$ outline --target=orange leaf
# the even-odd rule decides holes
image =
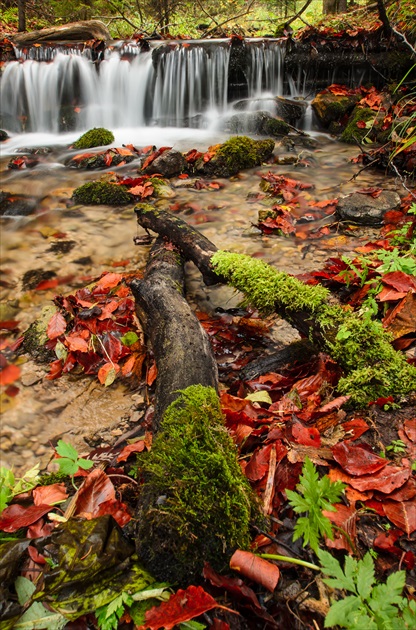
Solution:
[[[132,151],[127,148],[116,148],[115,150],[119,155],[124,156],[128,156],[132,155]]]
[[[65,343],[69,350],[73,351],[88,352],[89,350],[89,342],[80,334],[74,334],[66,336]]]
[[[126,461],[130,455],[130,454],[134,453],[141,452],[145,449],[145,444],[144,440],[138,440],[138,441],[123,448],[117,459],[117,463],[118,462]]]
[[[249,579],[254,581],[260,584],[272,592],[275,588],[280,578],[280,571],[278,567],[264,559],[259,557],[252,553],[247,551],[237,550],[230,559],[230,568],[239,572]]]
[[[33,490],[33,494],[34,504],[38,506],[41,505],[53,505],[53,504],[67,499],[68,495],[65,489],[65,483],[56,483],[51,485],[45,486],[38,486]]]
[[[114,381],[117,374],[120,370],[120,365],[111,363],[107,363],[101,367],[98,372],[98,378],[100,383],[107,386],[111,385]],[[111,372],[114,371],[114,374]]]
[[[106,154],[105,152],[104,159],[105,164],[108,168],[110,166],[113,160],[113,155],[111,152],[107,152]]]
[[[47,331],[47,335],[50,340],[52,340],[58,337],[65,332],[67,324],[64,317],[61,313],[58,312],[53,315],[48,324]]]
[[[148,386],[151,386],[155,380],[157,376],[157,370],[156,363],[153,363],[151,367],[149,368],[146,381]]]
[[[17,365],[9,364],[0,371],[0,385],[8,385],[12,383],[17,380],[20,376],[20,369]]]
[[[106,288],[114,288],[121,281],[123,277],[122,274],[114,273],[108,273],[101,277],[97,284],[97,288],[103,289]]]

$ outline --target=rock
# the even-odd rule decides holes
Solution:
[[[86,183],[74,190],[72,197],[75,203],[86,205],[123,205],[132,202],[132,196],[127,190],[128,187],[107,182],[99,181],[94,181]]]
[[[238,134],[243,133],[248,133],[254,135],[270,136],[275,137],[286,135],[290,132],[290,126],[283,120],[278,118],[274,118],[268,111],[259,111],[255,112],[242,112],[234,115],[225,122],[225,131]]]
[[[373,141],[377,141],[379,138],[380,128],[382,125],[384,118],[384,111],[379,112],[367,107],[356,106],[351,115],[345,128],[340,137],[340,141],[353,144],[358,142],[362,144],[364,137],[366,137]]]
[[[254,140],[246,136],[239,136],[237,137],[232,137],[224,143],[219,146],[211,160],[204,162],[203,158],[199,158],[195,164],[195,171],[207,177],[230,177],[236,174],[243,169],[252,168],[259,165],[272,156],[275,144],[272,139],[262,140]]]
[[[176,150],[172,149],[164,152],[151,163],[148,167],[143,170],[144,173],[151,174],[159,173],[164,177],[174,177],[184,172],[187,168],[187,163],[182,153]]]
[[[1,129],[0,130],[0,142],[3,142],[9,138],[9,136],[7,132],[5,130]]]
[[[83,134],[79,139],[72,144],[73,148],[78,149],[86,149],[95,147],[108,145],[114,142],[114,136],[112,132],[104,128],[93,128]]]
[[[253,111],[259,104],[261,108],[267,109],[272,104],[275,109],[275,115],[292,125],[295,125],[298,120],[301,119],[304,114],[307,107],[307,103],[301,100],[296,100],[279,97],[273,97],[271,98],[255,98],[245,99],[238,101],[233,105],[233,109],[240,111],[245,111],[249,110]]]
[[[390,210],[394,209],[400,205],[400,197],[397,193],[390,191],[383,191],[379,196],[375,198],[368,194],[354,193],[339,200],[336,211],[337,216],[342,220],[349,221],[362,225],[379,225],[382,223],[385,213]]]
[[[332,126],[331,131],[336,131],[336,125],[339,125],[339,131],[343,130],[339,121],[347,114],[350,114],[361,97],[358,95],[336,95],[329,92],[318,93],[312,103],[312,107],[320,123],[326,128],[330,128],[332,123],[336,123]]]
[[[14,194],[7,192],[0,192],[0,216],[10,217],[25,216],[32,214],[36,209],[37,203],[35,199],[24,195]]]
[[[89,20],[70,23],[62,26],[58,26],[26,33],[21,33],[13,36],[13,43],[19,46],[30,46],[37,43],[56,42],[83,42],[94,39],[107,41],[111,39],[110,33],[104,23],[99,20]]]

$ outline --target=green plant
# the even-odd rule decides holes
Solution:
[[[98,608],[95,613],[100,630],[116,630],[118,627],[119,621],[123,614],[126,607],[130,607],[134,601],[130,594],[123,591],[111,602]]]
[[[36,465],[19,478],[15,476],[12,470],[5,467],[0,467],[0,513],[1,513],[14,496],[30,490],[38,485],[39,473],[39,464]]]
[[[79,457],[77,450],[70,444],[59,439],[56,449],[56,453],[60,456],[56,461],[59,467],[59,472],[72,476],[77,472],[79,468],[86,470],[90,469],[93,465],[93,462]]]
[[[397,113],[393,122],[391,135],[391,139],[399,145],[391,152],[389,162],[393,161],[396,156],[416,143],[416,113],[414,110],[416,103],[416,89],[401,98],[398,102],[395,109]],[[395,88],[394,93],[396,93],[406,79],[416,68],[415,63],[408,71]],[[404,118],[403,114],[407,108],[410,112],[410,115]]]
[[[330,577],[323,580],[330,587],[351,593],[332,604],[325,619],[325,627],[339,626],[351,630],[404,630],[414,628],[416,623],[416,601],[408,600],[401,596],[405,583],[405,571],[399,571],[392,574],[388,577],[385,583],[377,583],[375,577],[374,562],[370,552],[366,554],[363,559],[358,561],[350,556],[346,556],[343,570],[338,560],[327,551],[317,550],[323,573]]]
[[[297,486],[298,492],[286,490],[289,502],[296,513],[307,513],[298,519],[294,530],[293,541],[303,536],[303,546],[309,545],[316,552],[318,548],[319,539],[324,535],[333,540],[332,523],[321,511],[325,510],[335,512],[334,503],[338,503],[345,486],[341,481],[331,482],[327,475],[320,479],[316,468],[309,458],[306,458],[303,467],[300,482]]]
[[[398,454],[404,453],[406,450],[406,446],[404,442],[400,439],[392,440],[391,444],[386,447],[386,451],[387,453]]]

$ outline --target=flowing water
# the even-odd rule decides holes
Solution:
[[[25,194],[37,200],[33,215],[2,218],[2,264],[1,301],[7,304],[7,316],[0,319],[17,319],[23,332],[56,293],[69,294],[106,270],[131,271],[144,268],[149,247],[133,245],[133,237],[145,233],[136,224],[132,207],[74,206],[70,200],[74,187],[98,178],[106,171],[84,171],[66,168],[65,163],[74,152],[67,148],[80,135],[78,130],[101,125],[112,129],[115,135],[114,147],[122,144],[168,146],[184,151],[196,148],[203,151],[227,138],[218,128],[219,117],[229,109],[227,85],[229,49],[221,45],[213,51],[203,46],[163,52],[159,59],[161,71],[155,76],[151,53],[130,54],[131,61],[122,59],[126,52],[113,51],[97,70],[91,60],[79,54],[56,54],[52,63],[30,60],[7,64],[2,81],[2,120],[9,120],[10,139],[1,145],[0,172],[2,189],[13,194]],[[337,142],[323,134],[312,132],[313,143],[276,144],[276,159],[298,156],[300,165],[274,163],[240,173],[236,178],[216,180],[223,186],[220,190],[190,188],[187,180],[172,180],[172,198],[157,200],[156,206],[175,210],[219,247],[260,257],[284,271],[297,274],[318,268],[327,257],[348,253],[375,234],[363,228],[344,234],[333,228],[330,234],[321,238],[265,236],[255,228],[258,212],[271,202],[257,197],[262,174],[271,171],[314,184],[314,189],[303,193],[306,199],[333,199],[368,185],[394,189],[395,183],[367,170],[356,181],[351,179],[359,167],[351,162],[358,149]],[[82,450],[98,434],[108,442],[138,420],[141,394],[116,385],[106,389],[88,377],[65,376],[55,381],[44,380],[46,368],[29,361],[22,363],[22,377],[16,397],[3,396],[4,414],[2,433],[3,462],[25,467],[45,458],[49,440],[61,435]],[[252,48],[248,95],[265,97],[282,93],[281,48],[259,46]],[[239,300],[229,287],[205,288],[193,266],[189,266],[187,287],[190,300],[204,310],[233,307]],[[34,169],[9,170],[8,161],[22,150],[48,146],[51,150]],[[35,270],[54,272],[60,283],[57,288],[37,292],[22,285],[23,278]],[[70,94],[77,116],[76,131],[59,134],[59,115]],[[134,177],[139,164],[133,162],[128,165],[106,169]],[[302,126],[311,125],[310,111]],[[334,221],[328,216],[316,226]],[[294,334],[286,331],[287,339]]]

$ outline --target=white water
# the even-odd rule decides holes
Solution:
[[[93,127],[102,126],[111,129],[145,127],[181,127],[210,128],[229,107],[228,96],[230,46],[223,42],[206,46],[194,42],[192,46],[188,44],[164,46],[157,56],[157,71],[152,60],[152,52],[141,52],[137,47],[115,47],[99,65],[92,62],[89,54],[76,49],[63,49],[47,54],[53,61],[14,61],[6,64],[1,81],[0,108],[2,117],[1,126],[12,133],[43,132],[56,134],[74,126],[77,132]],[[283,49],[278,42],[258,42],[249,46],[249,66],[247,70],[248,97],[259,97],[263,94],[281,95],[283,90]]]

